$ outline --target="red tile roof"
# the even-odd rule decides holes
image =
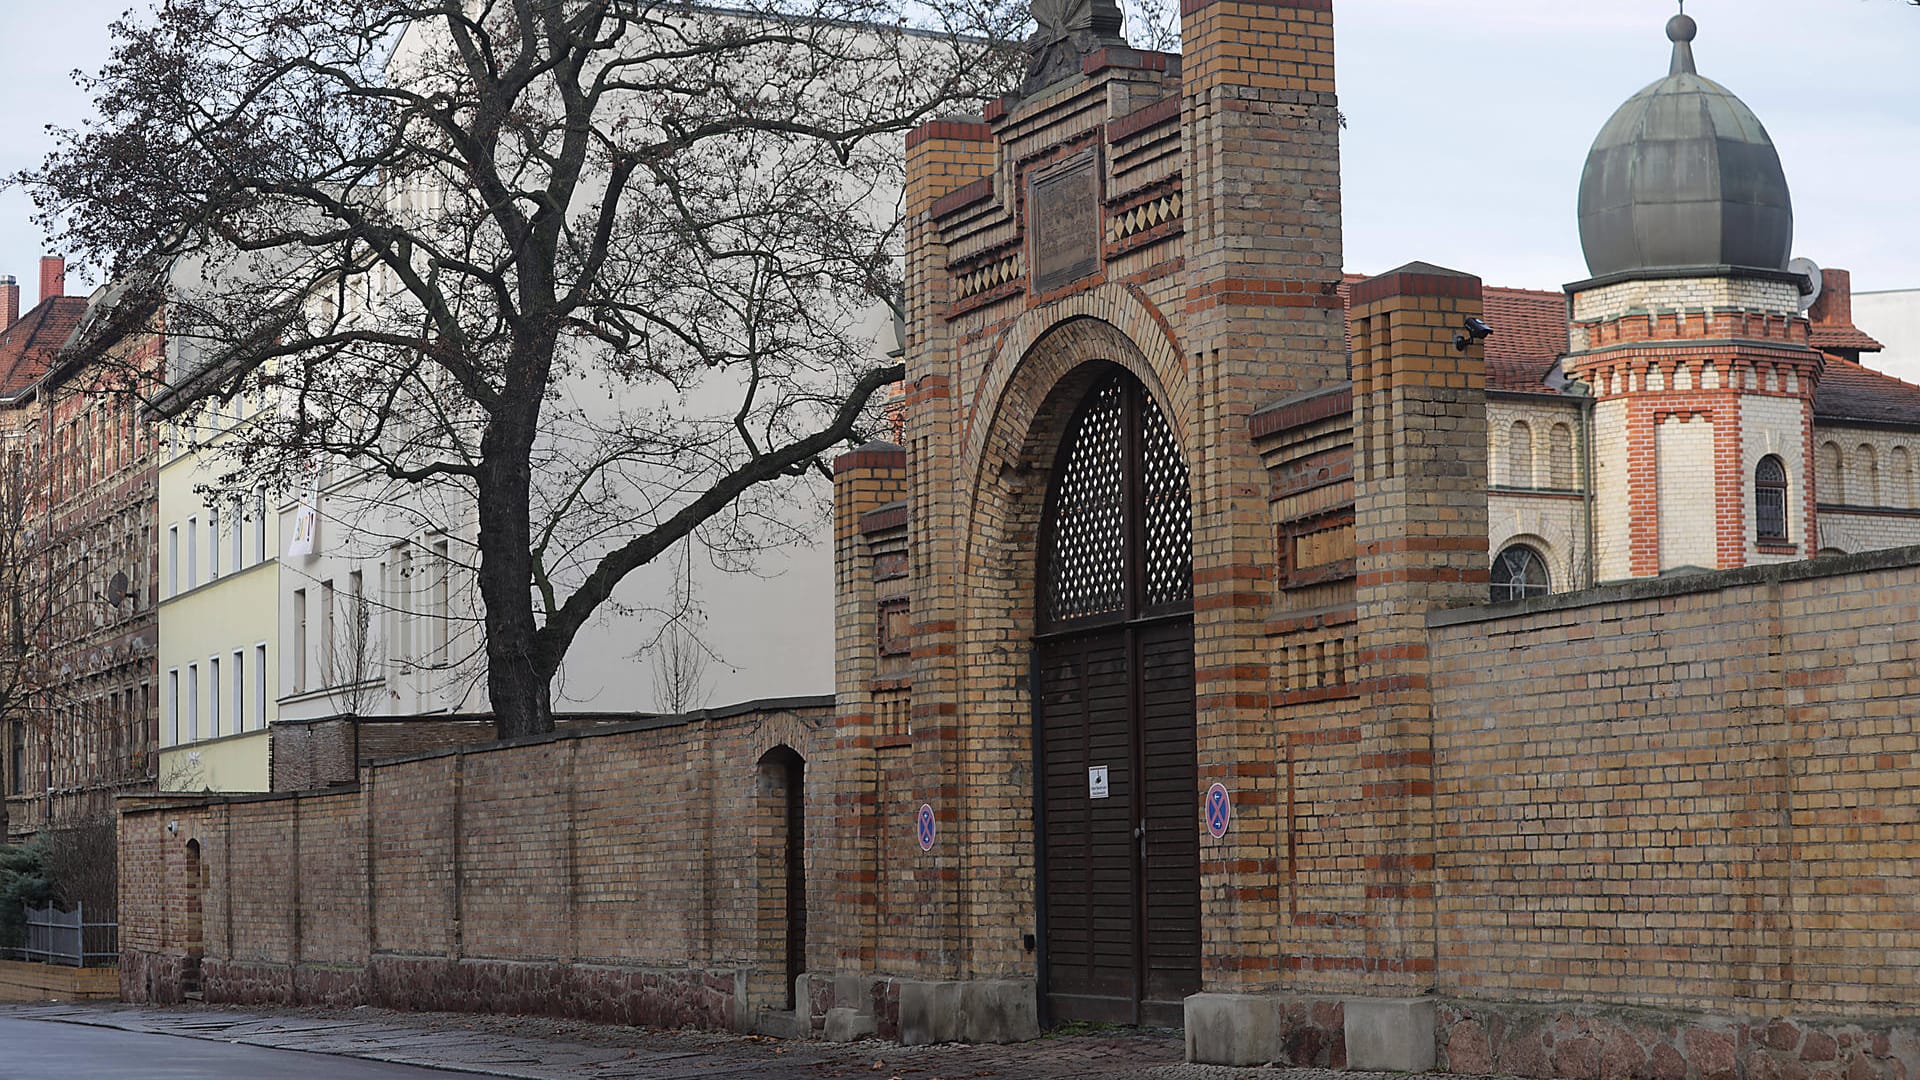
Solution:
[[[1816,390],[1814,412],[1817,419],[1828,421],[1860,421],[1897,424],[1920,427],[1920,387],[1863,366],[1841,357],[1829,355]]]
[[[1851,325],[1836,326],[1814,323],[1810,329],[1809,341],[1815,347],[1823,350],[1882,351],[1884,346],[1866,333]]]
[[[1569,350],[1567,298],[1562,292],[1496,287],[1483,288],[1484,318],[1495,331],[1485,341],[1489,390],[1548,393],[1543,380],[1556,361]]]
[[[1565,296],[1562,292],[1485,286],[1483,290],[1484,317],[1495,332],[1485,341],[1489,389],[1520,392],[1551,393],[1542,381],[1557,359],[1568,350],[1568,316]],[[1349,315],[1347,342],[1351,348],[1351,296],[1353,284],[1368,279],[1368,275],[1346,274],[1337,291]]]
[[[71,335],[87,307],[87,298],[75,296],[59,296],[42,302],[0,333],[0,395],[16,395],[25,390],[45,374]]]

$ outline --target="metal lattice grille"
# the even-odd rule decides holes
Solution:
[[[1172,429],[1151,396],[1128,375],[1119,372],[1092,390],[1062,456],[1054,499],[1050,549],[1046,562],[1046,618],[1051,623],[1137,611],[1192,599],[1191,512],[1188,469]]]
[[[1142,392],[1141,431],[1143,458],[1141,467],[1143,514],[1142,540],[1145,556],[1144,603],[1149,607],[1192,599],[1191,512],[1188,470],[1172,430],[1152,397]]]
[[[1123,386],[1117,377],[1100,386],[1082,416],[1067,452],[1056,495],[1052,553],[1049,564],[1048,616],[1057,621],[1123,610],[1126,598],[1125,415]]]

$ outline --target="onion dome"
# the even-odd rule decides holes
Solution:
[[[1697,74],[1691,45],[1698,31],[1695,20],[1681,13],[1666,25],[1674,47],[1670,74],[1631,97],[1602,128],[1587,159],[1578,197],[1581,240],[1590,271],[1595,278],[1661,269],[1727,267],[1782,271],[1788,266],[1792,237],[1791,196],[1777,151],[1756,115],[1726,88]]]

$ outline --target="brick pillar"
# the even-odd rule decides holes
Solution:
[[[820,795],[820,802],[831,805],[828,835],[814,841],[817,874],[829,882],[832,920],[823,920],[815,944],[833,958],[835,973],[858,974],[872,965],[876,936],[878,860],[888,855],[878,847],[887,830],[877,816],[896,809],[876,806],[878,785],[872,683],[878,659],[877,613],[874,601],[874,566],[860,528],[862,516],[906,496],[907,460],[904,448],[874,441],[839,457],[834,464],[835,623],[836,731],[834,790]]]
[[[1201,836],[1202,957],[1205,989],[1226,994],[1275,989],[1284,983],[1273,928],[1287,917],[1274,883],[1284,873],[1284,756],[1269,709],[1271,660],[1264,623],[1274,604],[1276,554],[1267,499],[1269,477],[1249,435],[1251,413],[1291,394],[1344,381],[1348,375],[1339,287],[1342,271],[1338,137],[1331,0],[1185,0],[1182,6],[1183,178],[1186,302],[1182,337],[1197,409],[1188,436],[1193,489],[1194,601],[1199,787],[1221,781],[1233,797],[1235,824],[1223,839]]]
[[[1469,275],[1417,263],[1355,285],[1353,354],[1356,439],[1357,664],[1362,696],[1354,767],[1359,797],[1346,819],[1359,887],[1352,935],[1339,946],[1348,954],[1327,967],[1354,971],[1364,993],[1417,993],[1432,989],[1436,964],[1432,721],[1425,615],[1432,610],[1486,602],[1488,585],[1485,366],[1483,347],[1455,348],[1465,319],[1482,314],[1481,281]]]
[[[0,330],[9,327],[18,321],[20,313],[20,292],[18,283],[12,275],[0,276],[0,321]]]
[[[996,163],[991,131],[983,122],[948,121],[926,123],[908,135],[905,210],[907,226],[907,375],[905,428],[909,454],[910,560],[913,575],[910,608],[913,622],[911,731],[915,796],[909,803],[878,808],[880,814],[912,815],[922,802],[935,808],[939,837],[932,850],[889,853],[913,862],[924,945],[905,974],[936,978],[956,977],[963,954],[958,877],[962,865],[958,736],[960,674],[956,666],[958,583],[954,574],[961,563],[961,486],[955,475],[960,421],[954,396],[958,348],[944,315],[953,298],[947,251],[932,217],[936,201],[959,187],[991,175]]]

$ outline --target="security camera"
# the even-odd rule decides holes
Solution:
[[[1472,343],[1487,338],[1493,333],[1493,327],[1479,318],[1467,317],[1464,323],[1465,333],[1456,333],[1452,342],[1457,351],[1465,352]]]

